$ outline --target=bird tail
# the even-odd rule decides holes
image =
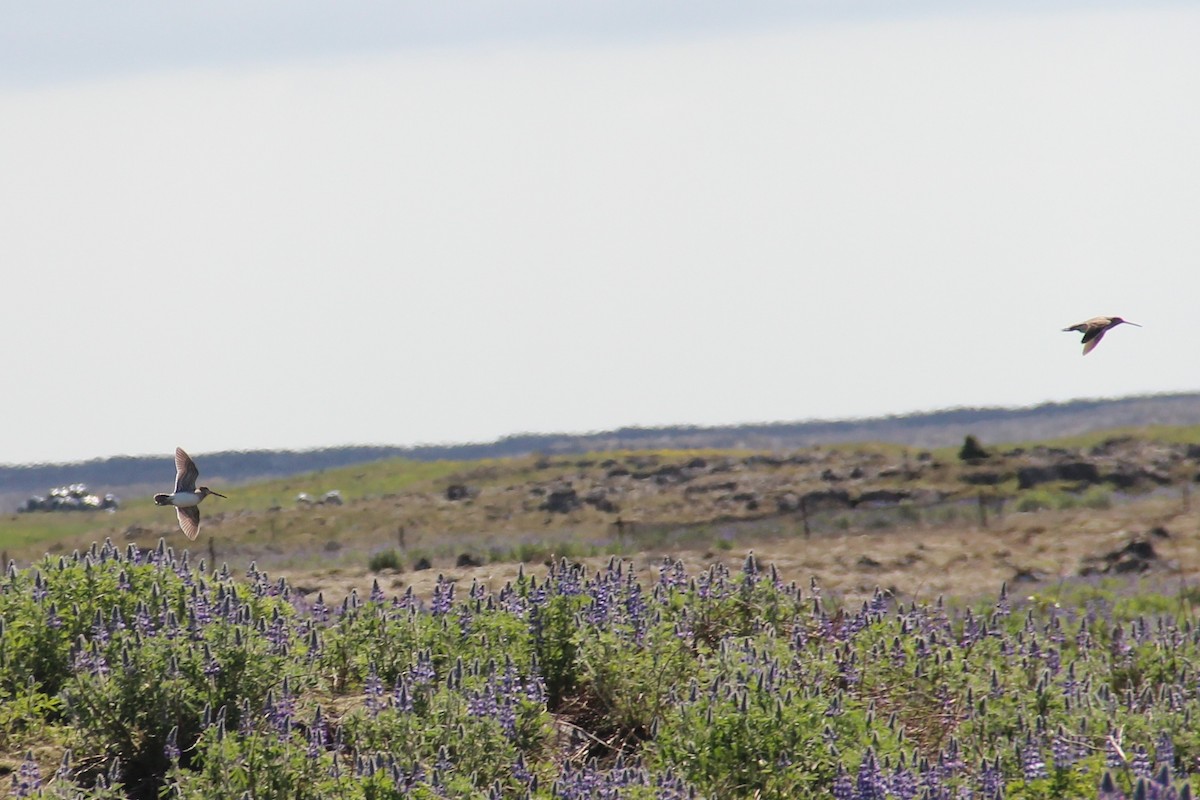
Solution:
[[[170,499],[172,495],[163,493],[159,493],[154,496],[154,500],[157,505],[171,505]]]

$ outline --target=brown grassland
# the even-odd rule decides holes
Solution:
[[[814,447],[784,454],[731,451],[609,452],[580,457],[532,457],[472,462],[387,461],[244,486],[212,485],[230,496],[206,500],[200,539],[190,543],[179,533],[172,511],[135,497],[113,514],[13,514],[0,520],[0,550],[19,563],[83,548],[107,537],[119,545],[155,546],[161,536],[174,548],[242,572],[253,562],[308,595],[324,591],[326,602],[369,591],[374,580],[389,594],[411,588],[424,595],[439,575],[460,582],[480,581],[497,588],[522,568],[539,573],[551,557],[598,565],[618,555],[652,576],[665,559],[681,559],[692,573],[718,561],[738,567],[750,550],[790,581],[818,580],[825,590],[853,600],[880,587],[906,599],[994,594],[1002,583],[1031,594],[1086,573],[1142,574],[1183,586],[1200,572],[1200,516],[1191,501],[1200,432],[1189,428],[1125,432],[1013,449],[969,463],[954,449],[920,452],[893,445]],[[1026,487],[1022,469],[1088,464],[1081,479],[1076,471]],[[1133,541],[1146,541],[1147,557],[1115,564],[1102,559]],[[298,501],[301,492],[317,501],[337,489],[342,503]]]

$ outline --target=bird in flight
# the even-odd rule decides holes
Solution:
[[[1082,355],[1086,355],[1096,347],[1107,331],[1121,324],[1127,324],[1142,327],[1138,324],[1125,320],[1118,316],[1109,317],[1100,315],[1062,330],[1068,332],[1083,332],[1082,342],[1084,346]]]
[[[224,498],[225,496],[203,486],[197,489],[196,484],[199,472],[191,457],[180,447],[175,450],[176,479],[174,492],[170,494],[162,493],[154,495],[154,500],[157,505],[170,505],[175,506],[181,531],[191,540],[195,540],[198,534],[200,521],[199,503],[209,495],[213,495]]]

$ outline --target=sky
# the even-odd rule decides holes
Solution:
[[[706,2],[607,0],[450,3],[202,2],[198,4],[0,3],[0,332],[4,361],[0,464],[35,463],[152,453],[484,441],[520,432],[582,432],[637,426],[835,419],[1200,389],[1200,364],[1190,347],[1200,289],[1200,8],[1194,4]],[[1096,315],[1120,315],[1145,326],[1114,329],[1088,357],[1064,327]]]

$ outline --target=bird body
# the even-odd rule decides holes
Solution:
[[[178,507],[188,507],[197,506],[206,495],[199,492],[180,491],[170,494],[164,494],[156,495],[156,502],[161,505],[172,505]],[[160,497],[165,499],[158,503]]]
[[[1127,321],[1117,316],[1098,316],[1063,329],[1064,332],[1083,332],[1082,343],[1084,344],[1083,355],[1090,353],[1099,343],[1107,331],[1121,324],[1127,324],[1142,327],[1138,324]]]
[[[196,481],[199,475],[198,469],[193,461],[183,449],[177,447],[175,453],[176,477],[174,493],[159,493],[154,496],[154,500],[157,505],[169,505],[175,507],[181,529],[189,539],[193,540],[198,536],[200,519],[199,503],[211,494],[222,498],[226,497],[204,486],[196,488]]]

